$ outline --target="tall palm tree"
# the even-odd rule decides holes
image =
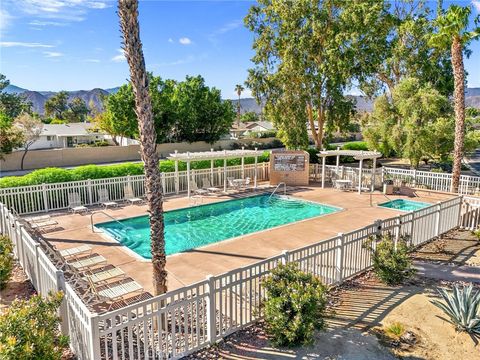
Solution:
[[[445,13],[437,17],[436,22],[439,31],[431,37],[433,45],[443,48],[450,47],[451,53],[451,60],[454,78],[454,95],[455,129],[454,152],[451,192],[458,192],[461,170],[461,164],[463,156],[465,131],[465,75],[463,59],[463,52],[466,46],[472,41],[480,37],[480,29],[478,26],[480,16],[473,21],[475,25],[473,30],[468,31],[471,8],[455,5],[451,5]]]
[[[241,108],[240,104],[241,96],[242,92],[245,90],[243,86],[241,84],[237,84],[235,87],[235,91],[236,91],[238,96],[237,111],[237,124],[241,123],[240,122],[240,112]]]
[[[158,295],[167,291],[167,273],[165,269],[166,262],[164,232],[163,199],[161,181],[161,175],[158,164],[159,159],[156,150],[156,133],[154,125],[151,99],[148,91],[149,87],[139,30],[138,13],[138,0],[118,0],[118,11],[123,39],[123,48],[130,70],[130,80],[135,96],[135,110],[138,120],[141,154],[145,169],[145,187],[150,216],[150,231],[153,273],[154,294]]]

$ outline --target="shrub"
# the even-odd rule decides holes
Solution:
[[[399,339],[405,334],[406,330],[404,325],[398,322],[393,322],[393,323],[385,327],[385,334],[391,338],[398,340]]]
[[[265,279],[263,284],[267,292],[267,295],[263,305],[267,331],[272,337],[272,341],[277,345],[284,346],[293,346],[303,344],[308,344],[312,342],[315,329],[321,329],[324,325],[323,319],[326,302],[326,287],[316,278],[299,270],[296,264],[292,263],[285,265],[281,265],[272,271],[271,275]]]
[[[364,151],[368,151],[369,149],[367,143],[363,141],[360,141],[356,142],[350,142],[343,144],[344,145],[340,148],[343,150],[349,150]]]
[[[443,310],[450,318],[450,322],[455,325],[459,331],[465,331],[469,333],[475,333],[480,335],[480,290],[473,290],[472,284],[467,287],[460,288],[457,284],[453,289],[453,291],[441,288],[437,289],[438,292],[443,299],[445,303],[435,300],[432,301],[433,304]]]
[[[58,309],[62,301],[63,297],[62,293],[56,293],[44,298],[38,295],[33,296],[28,300],[15,300],[0,316],[0,359],[30,360],[31,359],[54,360],[60,360],[62,356],[62,352],[68,345],[68,338],[59,333],[59,327],[60,319],[57,314]]]
[[[8,237],[4,236],[0,236],[0,290],[4,289],[11,275],[13,268],[14,264],[13,249],[13,245],[11,241]]]
[[[408,254],[410,247],[408,244],[408,238],[404,236],[400,237],[395,247],[395,240],[391,233],[387,233],[381,237],[372,237],[365,243],[365,247],[371,251],[374,271],[381,281],[388,285],[395,285],[401,283],[413,275],[414,271],[412,267],[412,262]]]

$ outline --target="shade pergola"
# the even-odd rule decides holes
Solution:
[[[245,179],[245,157],[254,157],[255,163],[254,188],[257,188],[257,170],[258,156],[261,156],[264,152],[257,149],[253,150],[246,150],[242,147],[242,149],[232,150],[214,151],[212,148],[210,151],[202,152],[186,152],[180,153],[176,151],[168,156],[167,159],[175,161],[175,176],[178,184],[178,161],[184,161],[187,165],[187,186],[188,198],[191,194],[191,188],[190,184],[191,178],[190,163],[193,161],[211,160],[211,180],[213,183],[214,165],[214,160],[224,160],[224,190],[226,193],[227,187],[227,160],[234,158],[241,158],[241,169],[242,179]]]
[[[371,191],[374,192],[376,162],[376,159],[382,156],[382,154],[378,152],[374,151],[345,150],[341,150],[338,147],[337,150],[324,150],[319,152],[318,156],[322,157],[322,188],[324,188],[325,182],[325,173],[326,157],[331,156],[336,156],[336,161],[337,173],[339,166],[340,160],[340,156],[352,156],[355,160],[359,160],[359,172],[358,193],[361,194],[361,182],[363,166],[363,160],[368,159],[373,159],[373,168],[371,182]]]

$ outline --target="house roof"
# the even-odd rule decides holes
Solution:
[[[275,129],[272,123],[267,121],[254,121],[256,122],[251,122],[246,125],[246,127],[250,129],[256,126],[259,126],[264,128],[267,130],[273,130]]]
[[[43,125],[43,127],[41,135],[48,136],[56,136],[60,137],[73,136],[82,136],[91,134],[93,132],[93,124],[89,123],[70,123],[66,124],[47,124]]]

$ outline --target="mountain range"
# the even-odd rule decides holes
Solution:
[[[19,94],[25,97],[27,101],[31,101],[33,111],[43,115],[45,102],[57,93],[50,91],[34,91],[26,89],[10,84],[3,91],[7,93],[12,93]],[[102,97],[114,93],[118,91],[119,87],[105,89],[97,88],[90,90],[86,90],[68,91],[69,100],[78,97],[84,100],[87,105],[93,104],[98,109],[102,109]],[[480,88],[468,88],[466,91],[466,106],[471,107],[480,108]],[[247,112],[252,111],[257,113],[261,113],[263,106],[258,104],[254,98],[244,98],[240,100],[242,112]],[[363,111],[370,112],[373,108],[373,101],[365,96],[359,96],[349,95],[356,100],[357,110],[361,112]],[[231,101],[236,106],[238,98]]]

